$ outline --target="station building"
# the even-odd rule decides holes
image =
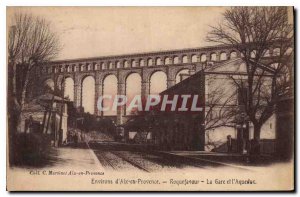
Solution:
[[[61,98],[50,93],[46,93],[38,97],[29,103],[25,105],[21,118],[21,122],[19,130],[20,133],[31,133],[43,135],[48,135],[52,139],[53,143],[60,144],[67,139],[68,119],[68,105],[72,105],[69,101]]]
[[[233,152],[237,152],[242,153],[246,151],[249,141],[254,138],[254,130],[253,126],[248,119],[241,104],[241,99],[243,99],[247,93],[243,89],[239,88],[233,82],[233,78],[240,79],[245,77],[246,67],[241,58],[236,58],[229,61],[217,63],[212,62],[208,62],[205,68],[197,72],[191,72],[189,75],[181,77],[182,81],[161,93],[161,95],[188,94],[198,94],[205,103],[203,112],[193,113],[161,112],[152,112],[147,119],[152,119],[152,125],[149,129],[152,137],[152,143],[160,149],[167,150],[189,150],[227,152],[227,148],[226,144],[227,138],[230,135],[233,141]],[[293,133],[292,125],[285,129],[279,126],[278,122],[283,121],[285,117],[281,110],[277,110],[263,125],[261,129],[260,139],[260,152],[264,154],[275,154],[278,150],[279,146],[287,146],[293,142],[278,136],[286,135],[291,137]],[[270,83],[267,79],[264,83]],[[260,69],[268,69],[262,67]],[[286,148],[291,150],[291,147]],[[284,114],[291,114],[286,112]]]

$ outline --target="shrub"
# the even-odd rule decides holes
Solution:
[[[17,133],[19,134],[15,134],[14,138],[12,141],[12,145],[13,149],[10,151],[14,151],[9,155],[14,158],[10,158],[11,164],[10,162],[11,166],[41,166],[46,164],[50,154],[50,140],[50,136],[45,134],[41,134],[31,133],[27,134],[23,133]]]

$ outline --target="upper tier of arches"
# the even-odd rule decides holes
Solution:
[[[70,60],[54,61],[47,65],[43,66],[41,72],[45,74],[65,73],[84,72],[107,70],[130,69],[134,68],[147,67],[156,67],[183,64],[214,62],[224,61],[232,59],[241,57],[241,54],[236,50],[231,47],[219,46],[214,47],[210,47],[195,49],[190,49],[178,51],[165,51],[152,53],[138,54],[127,55],[119,56],[114,56],[94,58],[78,59]],[[266,50],[264,55],[265,57],[278,56],[280,55],[280,48],[271,48]],[[251,56],[255,56],[255,49],[252,49]]]

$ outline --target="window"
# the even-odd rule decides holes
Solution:
[[[153,62],[151,58],[150,58],[146,61],[148,61],[147,64],[148,62],[148,66],[152,66]]]
[[[113,69],[113,63],[111,61],[109,64],[109,69]]]
[[[167,65],[171,64],[170,59],[171,58],[167,57],[165,59],[165,65]]]
[[[280,48],[275,48],[273,51],[273,56],[279,56],[280,54]]]
[[[286,55],[290,55],[293,51],[293,48],[289,47],[285,52],[284,54]]]
[[[182,58],[182,62],[184,63],[188,63],[188,58],[185,54]]]
[[[92,65],[90,64],[89,63],[87,67],[88,69],[87,68],[88,71],[92,70]]]
[[[104,70],[106,69],[106,67],[105,63],[101,63],[101,69]]]
[[[270,57],[270,50],[266,50],[264,53],[264,57]]]
[[[230,59],[238,58],[237,57],[237,52],[236,51],[232,51],[230,54]]]
[[[256,50],[252,50],[250,56],[251,58],[255,58],[257,53],[257,51]]]
[[[126,60],[124,63],[124,68],[129,68],[130,66],[129,67],[129,62]]]
[[[205,54],[201,54],[200,59],[201,62],[203,62],[207,61],[207,55]]]
[[[98,64],[94,64],[94,70],[99,70],[99,65]]]
[[[121,65],[119,61],[117,61],[116,66],[117,68],[121,68]]]
[[[131,67],[137,67],[137,62],[134,60],[132,60],[131,63]]]
[[[174,58],[174,64],[178,64],[179,63],[179,59],[176,55]]]
[[[161,65],[161,58],[157,57],[159,58],[156,58],[156,65]]]
[[[223,51],[220,55],[220,60],[222,61],[227,60],[227,54],[224,52]]]
[[[139,62],[140,66],[141,67],[145,66],[145,61],[142,59],[141,58]]]
[[[192,60],[193,64],[194,62],[198,62],[198,59],[197,55],[192,55]]]
[[[216,53],[211,53],[210,58],[211,61],[216,61],[217,59]]]

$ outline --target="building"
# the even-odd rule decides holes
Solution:
[[[295,122],[294,119],[294,98],[291,94],[289,97],[284,98],[280,100],[277,107],[276,124],[276,140],[277,138],[276,145],[276,151],[277,155],[279,158],[287,160],[292,158],[293,156],[295,146],[294,133]]]
[[[164,150],[204,150],[205,139],[204,122],[205,110],[194,112],[189,110],[182,112],[178,110],[172,111],[166,110],[165,112],[155,108],[150,112],[129,121],[124,125],[125,129],[125,133],[138,132],[146,133],[147,138],[147,142],[151,142],[157,149]],[[203,72],[199,72],[186,79],[161,93],[160,94],[162,98],[165,95],[198,95],[198,101],[204,102],[204,79]],[[202,105],[203,107],[203,103],[199,102],[198,107]],[[179,101],[177,107],[181,106]],[[156,108],[160,108],[159,104]],[[165,109],[169,109],[167,105]],[[149,138],[151,135],[151,141]]]
[[[152,137],[152,142],[158,149],[169,150],[197,150],[201,151],[206,150],[210,151],[227,152],[226,138],[230,135],[233,141],[233,152],[245,153],[249,151],[250,142],[254,137],[254,127],[249,120],[245,112],[242,100],[247,98],[247,91],[233,83],[233,77],[243,82],[247,78],[245,64],[241,58],[236,58],[231,60],[222,62],[207,62],[207,65],[201,71],[194,73],[192,71],[190,77],[182,76],[182,81],[163,92],[159,95],[192,94],[198,94],[200,99],[204,101],[204,111],[196,113],[160,112],[158,109],[145,115],[144,125],[149,125],[148,129]],[[283,131],[278,131],[279,128],[292,135],[291,129],[281,127],[279,123],[283,121],[287,118],[290,119],[291,115],[290,108],[288,108],[288,113],[278,110],[265,122],[261,128],[260,139],[260,152],[264,154],[274,154],[280,150],[285,149],[282,146],[289,150],[292,146],[288,146],[292,139],[283,137]],[[273,71],[261,64],[260,69],[266,71],[264,83],[268,84],[271,81],[269,75]],[[288,101],[293,104],[293,99]],[[282,109],[281,104],[277,109]],[[139,123],[143,120],[139,117]],[[288,117],[283,114],[289,114]]]
[[[207,150],[213,149],[216,151],[227,152],[226,140],[229,135],[236,141],[233,150],[240,153],[247,152],[250,140],[254,138],[254,128],[246,114],[244,104],[247,99],[247,89],[240,84],[238,85],[234,83],[247,83],[246,65],[240,57],[229,61],[217,64],[209,63],[205,71],[205,84],[206,118],[205,122],[206,128],[206,138]],[[260,139],[261,137],[261,152],[271,154],[275,153],[275,115],[273,115],[265,122],[261,128]],[[266,71],[266,75],[264,76],[266,84],[270,83],[271,79],[267,73],[273,72],[262,66],[259,68]],[[224,149],[219,149],[217,148],[223,145]]]
[[[47,94],[42,95],[35,99],[31,102],[26,105],[22,114],[21,120],[21,124],[20,133],[30,133],[45,134],[51,136],[52,140],[56,145],[61,144],[66,140],[67,136],[68,120],[67,105],[68,101],[62,99],[62,98],[49,93],[45,93]]]

